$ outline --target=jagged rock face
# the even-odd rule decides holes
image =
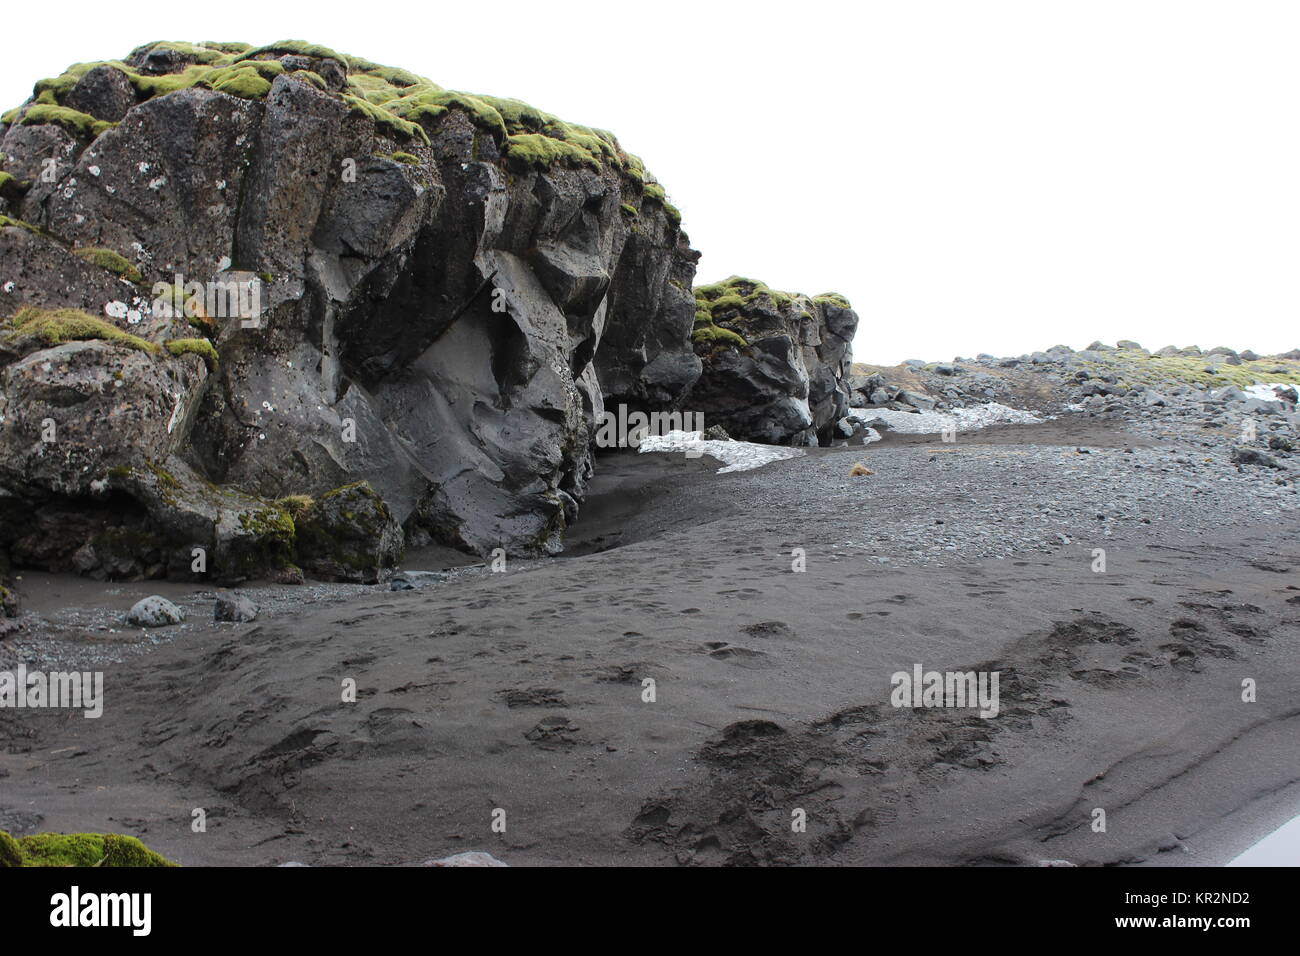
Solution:
[[[848,413],[850,392],[851,343],[859,317],[841,297],[831,294],[814,297],[773,291],[760,282],[734,277],[724,282],[696,289],[695,346],[703,361],[703,372],[686,399],[688,409],[702,413],[707,424],[721,424],[733,438],[775,444],[807,445],[830,442],[835,425]]]
[[[626,404],[631,412],[680,408],[686,393],[701,375],[702,363],[689,344],[696,304],[691,287],[699,254],[690,247],[685,236],[676,230],[671,220],[664,217],[638,218],[624,248],[609,298],[611,317],[606,326],[596,358],[596,368],[608,407]]]
[[[207,55],[161,45],[136,51],[125,65],[94,67],[52,94],[71,119],[38,120],[42,94],[0,124],[4,168],[24,190],[5,193],[9,216],[34,228],[0,222],[0,318],[25,306],[77,308],[155,346],[202,335],[220,356],[211,374],[193,354],[151,353],[105,341],[75,341],[20,355],[0,342],[3,481],[32,500],[75,510],[77,497],[113,492],[137,501],[166,543],[132,565],[182,573],[187,548],[201,540],[249,571],[247,554],[201,526],[179,529],[164,496],[108,471],[165,463],[205,522],[229,525],[267,501],[293,495],[316,496],[364,478],[413,541],[431,538],[482,553],[499,546],[515,554],[556,553],[590,479],[593,421],[608,396],[654,408],[679,403],[700,372],[690,341],[695,254],[669,205],[643,190],[640,170],[609,137],[594,145],[617,159],[604,164],[531,158],[513,127],[484,130],[481,104],[439,106],[411,114],[418,125],[376,116],[339,93],[353,71],[344,57],[270,49],[241,66],[239,76],[150,96],[151,78],[178,75]],[[141,283],[128,283],[76,253],[94,249],[113,250],[139,271]],[[35,413],[59,419],[58,453],[32,445]],[[200,284],[178,296],[155,283]],[[289,561],[278,544],[269,559]]]

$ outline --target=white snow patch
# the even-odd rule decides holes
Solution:
[[[638,449],[639,453],[652,452],[683,452],[693,457],[707,455],[723,462],[724,466],[718,470],[718,474],[755,469],[772,462],[805,455],[803,449],[739,441],[703,440],[703,432],[686,432],[673,430],[662,436],[647,436],[641,440]]]
[[[1294,388],[1300,394],[1300,384],[1277,382],[1275,383],[1256,383],[1241,389],[1247,396],[1266,401],[1278,401],[1279,397],[1273,389],[1278,388]]]
[[[867,422],[877,419],[881,421],[892,431],[909,434],[936,434],[949,427],[955,427],[957,431],[972,431],[996,424],[1034,424],[1046,420],[1034,412],[1016,409],[994,402],[971,407],[954,409],[949,412],[923,411],[913,413],[887,409],[854,408],[849,410],[849,416]]]

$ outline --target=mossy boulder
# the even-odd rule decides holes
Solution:
[[[177,865],[148,848],[135,837],[113,834],[77,833],[73,834],[41,833],[16,839],[0,830],[0,867],[173,867]]]
[[[92,495],[92,484],[114,466],[162,460],[179,447],[206,389],[208,369],[195,358],[155,358],[160,348],[93,317],[63,311],[29,317],[20,313],[15,324],[0,326],[0,346],[16,347],[21,357],[0,369],[0,479],[65,495]]]
[[[403,531],[384,502],[367,481],[359,481],[336,489],[318,497],[307,506],[298,501],[297,534],[296,542],[298,562],[308,574],[330,580],[376,583],[384,570],[395,566],[402,559],[404,543]]]
[[[163,462],[110,469],[104,480],[111,490],[123,492],[144,506],[152,532],[152,540],[166,542],[167,577],[232,584],[251,579],[274,579],[295,566],[296,526],[291,512],[283,505],[211,483],[180,458],[173,456]],[[197,570],[195,548],[203,552]]]
[[[811,296],[780,291],[752,278],[733,276],[725,280],[695,288],[695,315],[691,339],[703,361],[703,372],[685,401],[685,407],[701,412],[708,423],[722,424],[735,438],[777,444],[816,444],[831,441],[835,425],[848,413],[850,391],[851,343],[859,319],[843,296],[833,293]]]

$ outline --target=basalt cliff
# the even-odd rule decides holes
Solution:
[[[594,468],[596,424],[606,408],[694,411],[739,439],[802,445],[830,439],[847,412],[854,313],[841,296],[790,296],[745,278],[693,289],[698,257],[662,187],[611,133],[568,123],[516,100],[449,91],[417,75],[298,41],[254,49],[241,44],[151,43],[118,60],[80,64],[35,85],[32,97],[0,122],[0,576],[11,566],[76,571],[102,578],[174,577],[234,581],[252,577],[375,580],[410,546],[435,541],[476,553],[555,554],[578,513]]]

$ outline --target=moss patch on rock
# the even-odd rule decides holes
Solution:
[[[98,120],[89,115],[67,107],[39,102],[27,109],[19,122],[23,125],[50,124],[58,126],[76,137],[92,139],[116,125],[108,121]]]
[[[216,372],[219,367],[219,357],[217,351],[211,342],[204,338],[188,338],[184,339],[174,339],[165,343],[165,347],[170,354],[177,356],[190,354],[197,355],[203,359],[209,372]]]
[[[748,343],[742,335],[720,326],[706,324],[695,326],[692,331],[692,343],[711,347],[722,346],[730,346],[740,348],[746,347]]]
[[[19,228],[36,235],[41,235],[40,230],[35,226],[22,220],[17,219],[4,215],[0,215],[0,228]]]
[[[7,867],[18,867],[22,866],[23,855],[20,845],[10,834],[4,831],[0,831],[0,868]]]
[[[589,151],[570,143],[535,133],[529,133],[509,136],[507,140],[506,156],[512,161],[523,166],[536,166],[545,167],[557,163],[562,163],[575,167],[586,165],[598,170],[601,165]]]
[[[30,182],[21,180],[7,172],[0,170],[0,197],[13,200],[20,198],[30,187]]]
[[[271,82],[260,71],[250,68],[235,68],[227,70],[219,71],[206,78],[213,90],[246,99],[262,99],[270,92]]]
[[[96,247],[89,247],[73,250],[75,255],[90,263],[113,273],[132,282],[138,283],[142,281],[142,277],[137,268],[123,256],[111,249]]]
[[[730,312],[737,312],[766,298],[772,307],[779,309],[786,308],[792,304],[796,296],[790,293],[774,290],[761,281],[738,276],[733,276],[720,282],[696,287],[694,291],[698,307],[711,313],[715,320]]]
[[[156,353],[160,351],[160,345],[125,332],[113,325],[79,310],[69,308],[50,310],[33,307],[22,308],[11,318],[0,323],[0,334],[6,342],[35,339],[45,346],[55,346],[66,342],[98,339],[143,352]],[[12,330],[5,333],[6,325]]]
[[[237,520],[241,535],[231,541],[228,553],[223,558],[221,573],[229,579],[253,579],[263,577],[269,573],[294,566],[295,548],[297,533],[295,522],[288,510],[278,504],[268,503],[263,506],[243,511],[238,514]]]
[[[327,579],[375,583],[382,569],[393,566],[401,558],[403,537],[400,527],[382,499],[365,480],[337,488],[313,500],[304,496],[292,496],[280,502],[296,509],[295,517],[298,533],[296,542],[297,560],[305,570]]]
[[[15,839],[0,830],[0,866],[45,867],[173,867],[178,865],[144,846],[136,837],[115,834],[76,833],[72,834],[42,833]],[[11,862],[15,846],[18,854],[18,862]]]

